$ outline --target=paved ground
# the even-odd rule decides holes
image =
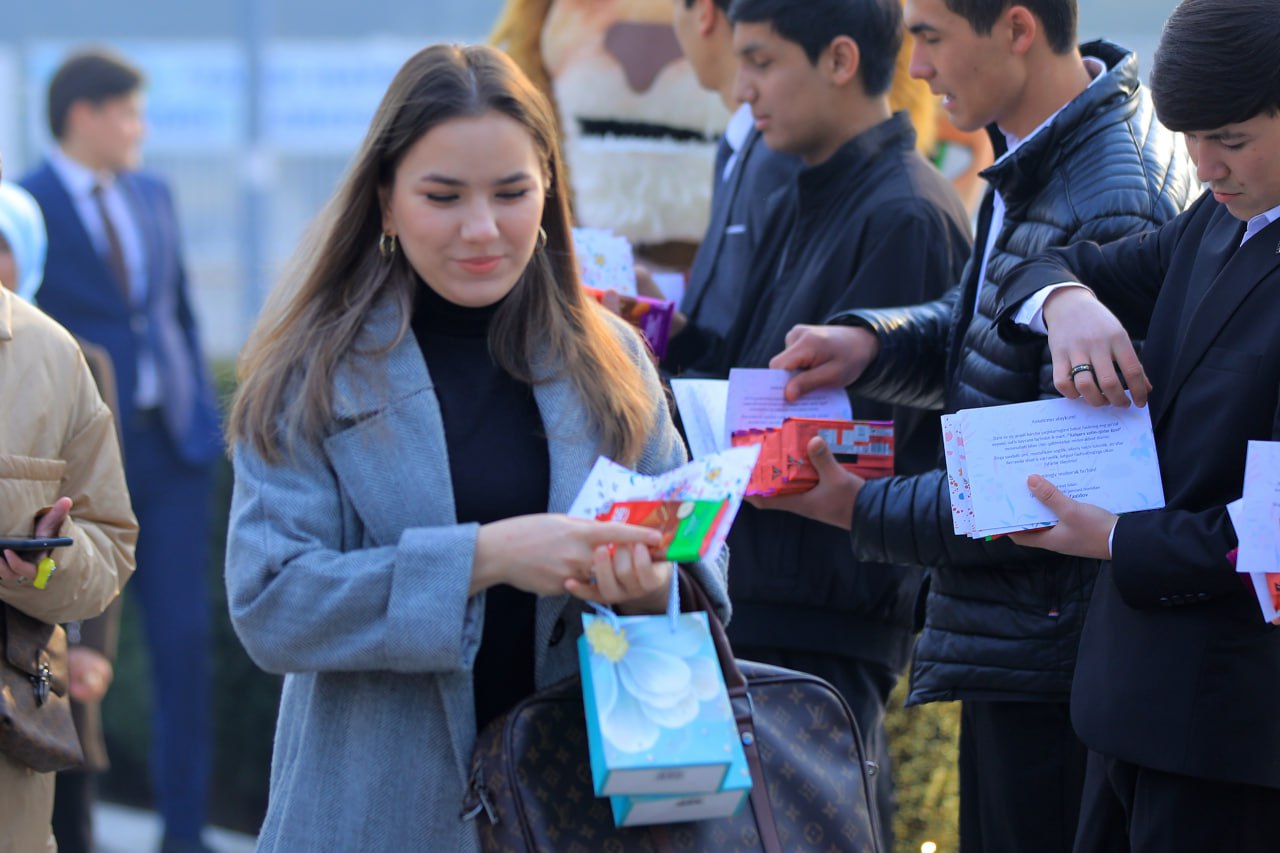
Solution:
[[[95,808],[94,821],[95,837],[100,853],[153,853],[159,848],[161,828],[158,816],[151,812],[101,802]],[[246,835],[216,828],[209,828],[204,835],[205,843],[217,853],[254,853],[255,839]]]

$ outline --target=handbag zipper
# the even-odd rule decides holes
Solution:
[[[489,820],[491,825],[497,825],[499,821],[490,799],[488,790],[484,783],[480,769],[477,767],[468,783],[468,795],[463,804],[463,810],[460,815],[460,819],[469,821],[477,818],[482,811]]]

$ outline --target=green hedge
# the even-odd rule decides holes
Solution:
[[[229,463],[219,462],[208,555],[209,573],[207,580],[213,611],[213,778],[211,786],[210,818],[213,823],[249,833],[255,832],[265,812],[271,748],[281,680],[257,670],[244,652],[230,627],[222,578],[231,475]],[[898,800],[895,828],[898,853],[918,853],[925,841],[934,841],[939,852],[956,851],[958,713],[955,704],[903,708],[905,678],[891,704],[888,721]],[[147,761],[150,725],[148,661],[136,608],[127,601],[124,609],[115,682],[104,703],[104,724],[113,767],[102,779],[103,796],[116,801],[145,806],[151,802]],[[234,384],[230,364],[220,364],[215,373],[225,400]]]
[[[907,683],[905,676],[894,692],[886,722],[898,802],[895,823],[896,853],[919,853],[926,842],[933,842],[940,853],[958,851],[958,755],[959,703],[933,704],[903,708]]]

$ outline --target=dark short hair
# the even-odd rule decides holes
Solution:
[[[859,46],[859,73],[864,91],[869,95],[881,95],[888,91],[892,80],[896,56],[903,40],[902,8],[899,0],[767,0],[733,0],[728,16],[733,23],[768,23],[782,38],[801,45],[812,64],[816,64],[823,51],[839,36],[848,36]]]
[[[999,17],[1010,7],[1016,5],[1025,7],[1039,20],[1052,50],[1058,54],[1064,54],[1075,48],[1077,43],[1078,8],[1076,0],[944,0],[948,9],[966,20],[974,31],[980,35],[989,35]]]
[[[143,86],[145,79],[141,71],[121,57],[103,49],[92,49],[79,52],[66,59],[54,74],[48,90],[48,119],[51,132],[56,139],[61,139],[65,133],[67,115],[76,101],[86,101],[95,105],[136,92]]]
[[[1273,53],[1280,42],[1280,19],[1275,0],[1184,0],[1166,21],[1149,75],[1152,94],[1159,120],[1171,130],[1184,132],[1209,130],[1244,121],[1261,114],[1274,115],[1280,108],[1280,68]]]
[[[713,0],[715,5],[727,14],[731,1],[732,0]],[[683,0],[684,4],[687,8],[691,8],[696,0]]]

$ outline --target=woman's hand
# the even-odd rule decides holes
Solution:
[[[566,581],[565,588],[569,593],[583,600],[617,606],[620,611],[631,613],[659,613],[665,611],[668,601],[673,564],[666,561],[654,562],[647,546],[637,545],[595,548],[592,577],[586,580],[571,578]]]
[[[567,591],[570,578],[588,585],[595,569],[597,548],[615,546],[615,551],[641,545],[645,549],[660,547],[662,537],[659,531],[635,525],[571,518],[565,515],[549,513],[521,516],[482,525],[477,536],[470,593],[474,594],[495,585],[504,583],[538,595],[559,595]],[[634,589],[634,582],[629,580],[626,589]]]

